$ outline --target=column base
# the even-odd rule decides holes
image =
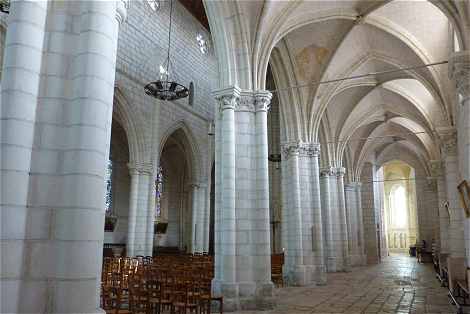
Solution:
[[[364,266],[366,265],[366,261],[367,259],[366,255],[360,254],[352,254],[354,255],[350,255],[350,260],[351,266]]]
[[[272,282],[248,282],[226,283],[214,279],[212,283],[214,296],[222,295],[224,297],[223,302],[224,311],[229,312],[240,310],[269,310],[274,308],[275,302],[273,295],[274,286]]]
[[[327,272],[341,272],[346,271],[345,266],[345,264],[342,258],[332,257],[328,257],[327,260]]]
[[[316,271],[315,284],[318,286],[323,286],[327,284],[327,275],[326,266],[322,265],[320,266],[316,266]]]
[[[285,264],[283,270],[284,278],[284,282],[289,286],[307,286],[315,283],[316,275],[317,274],[316,270],[316,266],[312,265],[293,265],[289,266]]]

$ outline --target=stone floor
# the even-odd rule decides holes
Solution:
[[[456,313],[456,308],[449,304],[446,288],[440,287],[431,264],[418,264],[415,259],[400,254],[386,258],[381,264],[354,268],[352,272],[346,273],[329,273],[327,286],[295,287],[281,288],[276,290],[277,307],[270,311],[254,311],[239,312],[245,314],[272,314],[343,313],[450,313]]]

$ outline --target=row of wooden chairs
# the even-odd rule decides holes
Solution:
[[[149,257],[125,258],[105,258],[103,264],[101,303],[108,314],[142,314],[161,313],[165,311],[172,313],[210,313],[211,301],[218,301],[221,314],[223,310],[223,298],[211,296],[211,284],[213,276],[213,264],[212,257],[204,255],[184,255],[180,256],[164,256],[155,258]]]

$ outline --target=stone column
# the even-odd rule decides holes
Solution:
[[[252,258],[253,278],[257,285],[257,289],[265,290],[272,294],[273,285],[271,281],[271,259],[270,236],[269,186],[268,149],[267,116],[272,95],[269,91],[257,91],[254,95],[254,119],[255,145],[254,158],[256,162],[256,180],[255,184],[256,198],[256,202],[255,211],[251,213],[251,219],[253,234]]]
[[[284,276],[288,278],[288,283],[299,284],[305,284],[305,271],[303,266],[302,245],[302,218],[300,194],[299,167],[299,150],[297,146],[293,145],[285,145],[281,148],[283,153],[282,160],[282,172],[283,200],[284,204],[282,214],[282,229],[283,245],[285,257],[285,262],[283,272]]]
[[[356,206],[357,210],[358,234],[358,243],[360,258],[360,265],[366,265],[366,258],[364,232],[364,223],[361,192],[362,186],[361,182],[354,182],[356,194],[356,200],[357,204]]]
[[[198,184],[191,184],[192,190],[192,252],[203,252],[204,230],[204,210],[203,203],[205,196],[204,189]]]
[[[445,180],[443,168],[443,162],[440,160],[431,160],[430,165],[431,173],[434,179],[437,184],[438,200],[439,229],[440,233],[439,236],[439,240],[438,244],[440,253],[448,254],[449,250],[449,229],[450,217],[445,206],[447,201]]]
[[[207,202],[207,195],[208,191],[206,183],[199,183],[199,192],[198,207],[199,209],[197,219],[197,242],[198,252],[208,252],[208,236],[207,234],[209,230],[209,216],[210,214]]]
[[[377,191],[374,187],[374,181],[376,176],[375,171],[375,165],[369,162],[365,162],[363,167],[361,175],[362,188],[361,189],[361,200],[363,212],[364,238],[364,246],[366,254],[366,259],[368,264],[372,264],[380,262],[379,247],[379,241],[377,231],[379,220],[377,216],[378,211],[377,206],[377,201],[378,195],[376,195]]]
[[[126,255],[131,257],[135,255],[135,234],[137,214],[138,187],[139,185],[139,174],[138,170],[134,164],[128,164],[130,179],[131,177],[130,188],[129,205],[128,228],[127,244],[126,251]]]
[[[119,23],[125,19],[126,9],[122,1],[93,2],[89,1],[77,3],[72,7],[71,3],[13,1],[7,37],[7,45],[2,88],[2,129],[2,151],[2,180],[8,180],[8,185],[2,185],[2,201],[9,205],[20,205],[12,215],[2,208],[2,226],[10,220],[17,230],[32,232],[31,240],[25,247],[21,235],[15,235],[15,247],[2,240],[2,278],[2,291],[1,312],[94,313],[100,313],[99,303],[104,225],[105,170],[109,155],[117,43]],[[16,162],[22,180],[7,177],[3,172],[12,161]],[[46,9],[48,21],[48,46],[43,44]],[[15,157],[5,145],[14,133]],[[77,25],[66,33],[61,27],[66,24]],[[19,182],[12,193],[6,189],[12,182]],[[26,215],[21,210],[27,206],[31,211]],[[41,112],[41,120],[35,117],[33,112]],[[39,85],[48,87],[40,89],[40,97],[37,97]],[[24,217],[29,225],[20,226]],[[40,62],[52,57],[55,62]],[[2,229],[2,239],[9,233]],[[3,255],[13,258],[4,262]],[[9,125],[11,117],[17,125]],[[3,198],[11,194],[12,199]],[[34,148],[31,154],[33,140]]]
[[[283,234],[286,262],[284,268],[285,275],[290,284],[302,286],[313,283],[324,284],[326,280],[325,274],[323,238],[323,228],[320,198],[320,187],[318,161],[319,149],[319,143],[299,143],[287,143],[282,146],[283,157],[282,170],[283,199],[284,205],[282,214]]]
[[[104,206],[103,197],[105,193],[104,180],[105,167],[109,154],[117,47],[119,23],[125,18],[125,9],[121,1],[96,2],[95,1],[80,2],[80,26],[77,38],[77,49],[72,59],[70,83],[69,105],[65,112],[66,133],[61,173],[62,177],[62,204],[55,209],[54,233],[55,251],[50,257],[56,265],[52,275],[54,279],[51,312],[58,313],[94,313],[101,312],[99,299],[103,237]],[[102,166],[95,170],[97,164]]]
[[[156,186],[155,182],[156,178],[156,173],[154,172],[156,169],[152,167],[149,171],[148,186],[147,190],[148,200],[146,226],[145,256],[152,256],[153,254],[154,243],[155,235],[154,230],[155,226],[156,208]]]
[[[235,189],[235,113],[234,109],[239,97],[239,90],[230,88],[214,94],[218,102],[218,108],[216,114],[220,116],[216,121],[216,152],[216,173],[220,174],[217,178],[216,187],[219,191],[216,195],[215,224],[217,226],[215,234],[215,277],[213,280],[213,289],[216,295],[223,295],[225,299],[233,299],[231,307],[238,308],[237,300],[238,298],[238,285],[236,282],[236,264],[235,260],[236,254],[236,240]]]
[[[457,52],[452,54],[449,59],[449,75],[455,84],[456,90],[455,98],[457,103],[455,107],[458,114],[457,122],[458,130],[458,157],[460,177],[457,177],[459,183],[464,179],[470,182],[470,124],[469,120],[470,116],[470,50]],[[470,220],[462,212],[462,217],[464,224],[464,231],[467,265],[470,258]],[[451,244],[451,256],[452,254],[452,235],[453,231],[452,212],[451,214],[450,238]],[[449,182],[447,186],[449,189]]]
[[[331,209],[330,202],[331,198],[330,193],[330,167],[323,169],[321,169],[320,174],[321,200],[322,221],[323,225],[324,263],[327,271],[332,271],[331,266],[330,266],[333,262],[330,258],[334,258],[334,250],[332,234],[331,219]]]
[[[348,243],[348,218],[346,210],[345,202],[344,185],[344,181],[345,167],[337,167],[336,170],[337,181],[338,199],[339,219],[340,217],[341,231],[342,252],[343,258],[343,271],[350,271],[350,261]]]
[[[447,197],[449,203],[450,221],[448,231],[449,229],[449,252],[452,257],[461,257],[465,256],[464,229],[464,212],[461,206],[457,187],[460,181],[459,180],[457,152],[457,138],[454,130],[450,130],[444,134],[441,130],[442,151],[444,156],[445,174]]]
[[[344,230],[345,217],[341,216],[345,214],[344,208],[344,191],[343,194],[343,200],[341,206],[340,193],[340,188],[338,183],[340,179],[337,175],[337,168],[328,167],[321,170],[322,180],[325,180],[325,185],[323,189],[324,196],[323,204],[325,207],[323,210],[325,217],[325,230],[326,242],[328,247],[327,260],[327,267],[329,272],[345,271]]]
[[[312,143],[307,151],[307,155],[311,158],[311,187],[310,192],[312,196],[312,214],[313,218],[311,235],[312,237],[313,262],[315,270],[315,275],[314,282],[318,285],[325,285],[327,280],[326,273],[325,257],[323,224],[320,182],[320,169],[319,165],[320,147],[320,143]]]
[[[36,223],[47,220],[50,213],[46,210],[29,206],[28,197],[30,190],[30,175],[38,98],[48,1],[11,1],[6,38],[1,90],[1,192],[1,269],[0,289],[1,293],[0,312],[9,313],[35,312],[46,307],[46,298],[39,296],[47,293],[49,284],[46,276],[37,275],[40,271],[34,271],[35,265],[31,259],[35,253],[45,247],[40,238],[47,238],[47,232],[37,232],[42,228],[33,225],[32,219],[36,219]],[[43,267],[36,265],[38,269]]]
[[[357,215],[358,210],[357,206],[358,204],[356,198],[357,196],[355,183],[350,183],[345,185],[344,189],[348,218],[348,245],[350,257],[350,261],[352,266],[361,265],[361,257],[358,238],[359,232],[358,213]]]
[[[224,308],[227,304],[227,309],[253,309],[263,304],[267,306],[272,303],[272,285],[270,277],[269,208],[268,204],[269,196],[267,176],[268,163],[267,154],[267,143],[266,116],[271,94],[265,91],[255,91],[242,90],[237,87],[231,87],[214,93],[219,103],[219,109],[216,127],[216,201],[215,216],[216,222],[215,251],[215,264],[216,270],[213,285],[214,292],[224,294]]]

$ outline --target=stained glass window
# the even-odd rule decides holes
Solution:
[[[158,10],[160,7],[160,2],[157,0],[147,0],[147,2],[150,7],[154,12]]]
[[[106,191],[105,198],[105,211],[106,215],[110,216],[113,213],[112,208],[112,162],[113,161],[109,160],[108,161],[105,174]]]
[[[208,50],[207,41],[203,35],[199,33],[196,36],[196,40],[200,51],[201,51],[202,54],[206,54]]]
[[[156,192],[156,203],[155,214],[157,218],[160,217],[161,213],[161,198],[163,190],[163,171],[162,167],[159,167],[157,177],[155,182]]]

